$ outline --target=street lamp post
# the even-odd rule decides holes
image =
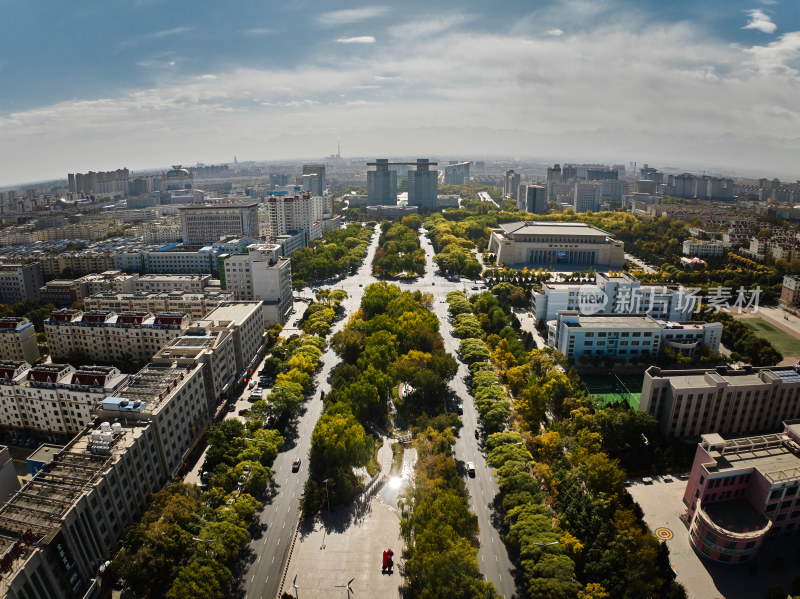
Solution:
[[[329,499],[328,488],[328,482],[332,479],[328,478],[327,478],[323,481],[325,482],[326,490],[326,502],[328,509],[329,514],[331,512]]]

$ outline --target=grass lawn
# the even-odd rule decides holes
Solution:
[[[760,318],[743,318],[738,320],[756,333],[756,335],[768,340],[779,352],[785,356],[795,356],[800,355],[800,339],[796,338],[772,324]]]
[[[602,398],[604,404],[612,404],[624,400],[635,410],[638,410],[643,381],[643,375],[615,375],[611,372],[606,376],[586,376],[582,377],[589,393]]]

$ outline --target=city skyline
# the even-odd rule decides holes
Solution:
[[[800,11],[787,0],[672,2],[667,6],[656,2],[565,0],[507,3],[489,8],[475,1],[462,2],[456,12],[451,5],[413,2],[401,9],[385,4],[338,4],[335,9],[314,1],[298,1],[282,7],[244,1],[235,12],[213,3],[142,1],[74,5],[17,3],[7,5],[0,29],[9,48],[25,48],[12,58],[0,55],[0,149],[5,157],[0,186],[65,177],[66,173],[127,167],[136,171],[162,164],[229,162],[234,155],[249,160],[299,159],[332,154],[341,138],[343,155],[484,155],[562,157],[576,161],[641,162],[747,169],[793,181],[799,178],[800,140],[793,125],[800,116],[794,99],[800,86]]]

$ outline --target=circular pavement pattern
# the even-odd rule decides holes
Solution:
[[[662,540],[670,540],[674,537],[674,533],[671,529],[664,527],[658,527],[654,532],[657,537]]]

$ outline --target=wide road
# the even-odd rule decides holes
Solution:
[[[493,509],[492,504],[499,490],[493,471],[487,464],[475,435],[479,422],[479,416],[466,383],[469,368],[459,360],[459,370],[449,385],[463,402],[462,428],[455,444],[455,458],[464,463],[472,461],[475,465],[475,477],[465,477],[466,485],[471,497],[469,505],[478,518],[480,547],[478,554],[479,567],[486,579],[492,582],[499,594],[507,599],[511,599],[515,592],[515,583],[511,571],[513,567],[504,544],[491,520]],[[452,327],[449,321],[445,297],[450,291],[457,290],[477,293],[472,288],[483,284],[468,281],[454,282],[437,275],[429,274],[416,287],[423,286],[435,295],[434,310],[440,321],[440,329],[446,349],[456,357],[460,340],[452,336]],[[428,259],[428,272],[432,271],[434,250],[429,240],[423,236],[421,242]]]
[[[252,540],[249,547],[255,558],[244,571],[242,585],[247,599],[272,599],[277,596],[286,559],[298,523],[300,499],[308,476],[308,458],[311,435],[322,411],[321,391],[330,391],[328,376],[339,359],[328,346],[321,357],[321,369],[317,376],[318,385],[315,392],[305,403],[306,411],[299,419],[295,447],[277,454],[273,467],[276,494],[260,513],[260,522],[267,527],[262,536]],[[361,295],[358,289],[376,280],[371,275],[371,264],[377,245],[377,233],[370,244],[367,256],[357,273],[340,281],[325,286],[348,291],[349,296],[343,303],[346,313],[333,327],[331,335],[342,328],[351,314],[360,307]],[[296,305],[296,311],[285,330],[290,334],[305,307],[302,303]],[[292,462],[299,457],[303,460],[300,471],[296,473],[291,472]]]
[[[322,410],[321,391],[329,392],[328,375],[339,359],[329,347],[321,358],[322,368],[317,377],[318,384],[315,394],[306,401],[306,412],[300,417],[296,447],[279,454],[273,466],[277,494],[261,513],[261,522],[267,527],[262,537],[251,541],[250,547],[256,558],[245,571],[243,585],[247,599],[271,599],[277,596],[285,562],[298,520],[299,502],[308,473],[308,456],[311,435]],[[491,521],[493,501],[499,490],[491,470],[487,465],[474,434],[478,427],[478,415],[465,382],[469,369],[459,361],[459,371],[450,386],[464,404],[463,427],[455,445],[456,459],[464,463],[472,461],[475,465],[476,477],[466,477],[466,484],[471,496],[471,508],[478,518],[480,547],[478,554],[479,567],[486,579],[492,582],[500,595],[508,599],[514,595],[515,587],[511,572],[512,566],[505,547]],[[481,284],[468,281],[453,282],[434,274],[433,249],[428,239],[421,236],[421,242],[427,257],[427,274],[415,282],[398,284],[401,288],[428,291],[434,294],[433,308],[441,323],[441,331],[447,351],[457,356],[459,340],[453,337],[447,311],[446,294],[453,290],[472,292],[471,288]],[[331,335],[342,328],[351,314],[359,308],[363,288],[377,281],[371,274],[371,264],[377,245],[378,235],[376,231],[363,264],[355,274],[336,282],[323,282],[321,286],[348,291],[348,298],[343,304],[347,314],[334,325]],[[291,462],[301,456],[302,466],[299,473],[291,473]],[[305,308],[297,306],[295,317]]]

